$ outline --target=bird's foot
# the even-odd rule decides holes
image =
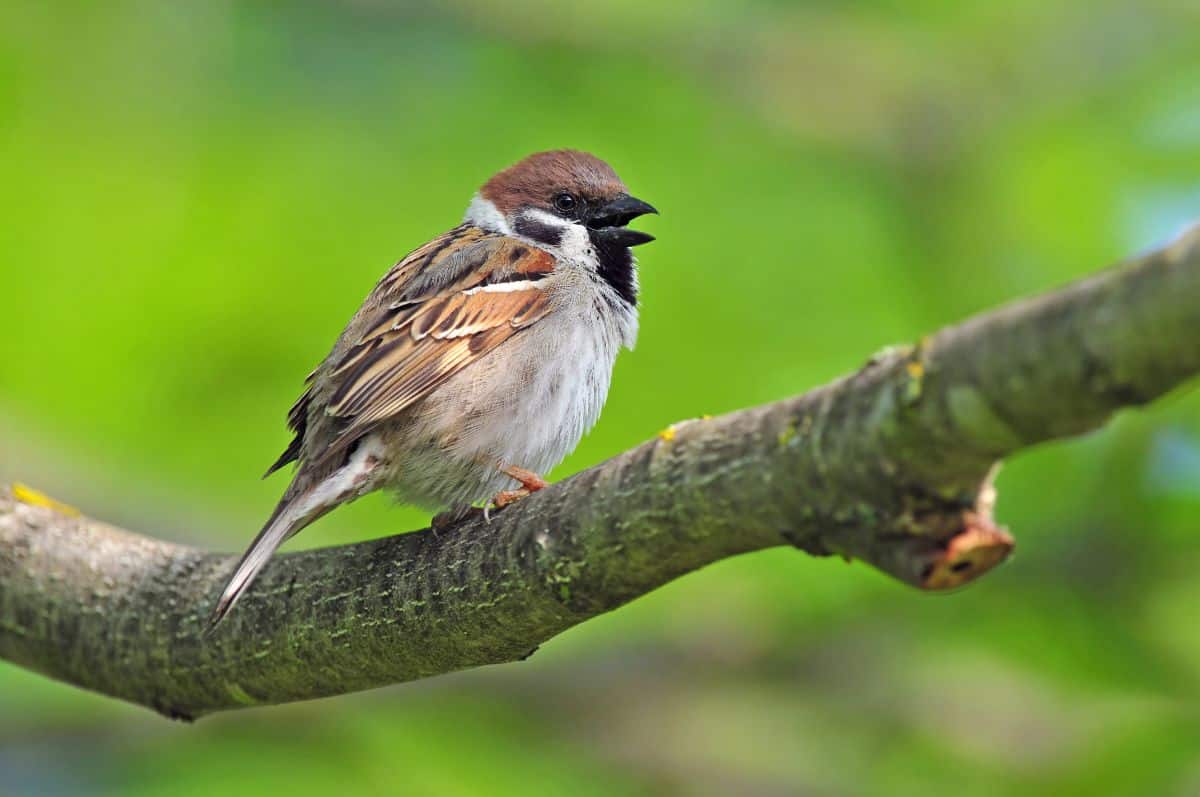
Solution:
[[[500,509],[548,486],[547,482],[538,475],[530,471],[513,466],[505,466],[501,471],[521,484],[520,489],[503,491],[496,494],[491,501],[491,506]]]
[[[493,498],[491,502],[491,506],[497,509],[501,509],[531,494],[530,490],[523,488],[518,489],[503,491],[497,493]]]

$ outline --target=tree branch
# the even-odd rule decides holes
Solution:
[[[715,418],[678,423],[659,437],[495,514],[435,535],[431,530],[277,557],[224,624],[205,638],[205,618],[236,558],[154,540],[81,517],[32,493],[0,492],[0,657],[48,675],[181,718],[219,710],[338,694],[488,664],[522,659],[559,632],[720,558],[780,545],[861,559],[910,584],[929,589],[957,586],[989,570],[1009,553],[1012,539],[992,525],[990,473],[998,459],[1031,445],[1096,429],[1116,408],[1148,402],[1200,371],[1200,227],[1170,246],[1053,293],[986,313],[910,346],[886,349],[853,375],[801,396]]]

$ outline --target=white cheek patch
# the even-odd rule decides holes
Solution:
[[[594,263],[595,257],[592,244],[587,229],[583,224],[566,220],[541,209],[531,208],[524,211],[523,217],[542,226],[554,228],[560,233],[560,241],[555,247],[534,241],[541,247],[558,254],[563,258],[583,263]]]
[[[516,237],[566,260],[595,267],[595,254],[587,229],[583,224],[569,221],[541,209],[529,208],[523,211],[515,222],[517,227],[526,226],[538,227],[557,234],[539,236],[526,234],[514,229],[492,201],[476,194],[469,205],[464,220],[469,223],[486,230],[508,236]],[[549,243],[553,238],[557,238],[557,243]]]
[[[512,231],[507,222],[494,203],[478,194],[476,194],[470,203],[464,218],[465,221],[486,230],[505,235],[511,235]]]
[[[522,212],[522,216],[547,226],[563,228],[574,226],[574,223],[539,208],[527,208]]]

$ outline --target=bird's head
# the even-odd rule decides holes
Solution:
[[[575,150],[556,150],[533,154],[497,174],[483,185],[468,211],[467,220],[487,229],[528,238],[548,249],[570,254],[577,247],[590,247],[603,250],[632,247],[654,240],[653,236],[627,227],[628,223],[641,215],[657,212],[650,204],[630,196],[624,184],[609,165],[595,156]]]

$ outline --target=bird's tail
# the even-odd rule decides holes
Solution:
[[[296,492],[297,483],[293,482],[262,529],[246,550],[211,614],[209,624],[210,630],[222,621],[282,543],[306,526],[334,508],[340,502],[324,495],[319,486]]]
[[[213,610],[210,619],[209,630],[215,627],[229,612],[281,544],[296,533],[336,507],[372,489],[372,474],[382,461],[375,440],[369,437],[355,443],[352,452],[338,468],[330,466],[346,455],[343,449],[333,449],[320,460],[303,463],[270,518],[246,551]]]

